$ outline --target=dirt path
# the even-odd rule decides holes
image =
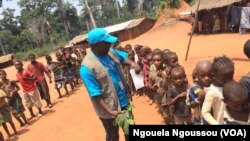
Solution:
[[[97,141],[104,140],[105,136],[104,130],[92,107],[89,97],[83,85],[79,86],[76,91],[69,96],[65,96],[63,99],[57,100],[57,94],[52,83],[50,86],[50,90],[53,101],[55,105],[52,109],[43,108],[45,115],[41,118],[30,121],[31,125],[21,129],[14,118],[14,120],[20,135],[12,140],[13,141],[17,140],[24,141],[69,141],[69,140],[76,141]],[[188,61],[184,61],[185,54],[189,37],[187,34],[191,27],[186,23],[181,22],[171,27],[160,30],[151,31],[133,40],[121,44],[131,43],[132,45],[139,44],[147,45],[153,48],[168,48],[174,51],[176,51],[179,57],[180,63],[184,65],[189,79],[190,80],[192,71],[196,63],[200,59],[213,59],[214,56],[226,55],[233,59],[236,67],[235,78],[237,81],[242,75],[247,74],[250,63],[244,55],[243,56],[242,48],[245,41],[250,38],[250,34],[244,35],[234,34],[204,35],[194,36],[190,52]],[[136,107],[134,111],[135,117],[136,124],[161,124],[161,118],[156,111],[155,105],[149,106],[146,102],[145,97],[140,97],[138,98],[134,98],[134,104]],[[10,67],[5,69],[7,72],[9,78],[15,78],[16,71],[14,67]],[[120,131],[121,141],[125,140],[120,129]],[[2,128],[0,129],[6,138],[6,135]],[[45,62],[44,57],[38,61]],[[25,115],[28,115],[27,110]],[[9,126],[10,131],[13,132],[10,128]]]
[[[45,115],[40,118],[32,119],[29,126],[20,128],[18,122],[14,119],[15,124],[20,135],[15,138],[9,140],[12,141],[46,141],[83,141],[81,140],[90,141],[96,141],[105,139],[105,132],[100,121],[96,115],[94,111],[88,94],[85,88],[82,84],[78,86],[76,90],[69,96],[65,96],[59,100],[57,98],[58,96],[53,84],[49,84],[50,91],[53,103],[55,104],[53,109],[43,108]],[[158,113],[156,113],[155,105],[149,106],[146,101],[145,97],[140,97],[138,98],[134,97],[134,103],[136,107],[134,111],[135,115],[135,120],[137,124],[161,124],[161,118]],[[5,69],[8,74],[8,78],[15,79],[16,71],[14,67],[10,67]],[[121,140],[122,141],[124,140],[122,130],[120,130]],[[5,133],[1,127],[0,131],[4,134],[5,138],[7,137]],[[45,59],[42,58],[37,60],[45,63]],[[29,115],[28,111],[25,111],[27,117]],[[12,129],[8,126],[11,133],[13,133]],[[62,94],[65,94],[64,90],[62,90]],[[43,100],[43,106],[45,106],[45,102]],[[148,117],[144,117],[146,112]],[[27,66],[27,62],[23,65]]]

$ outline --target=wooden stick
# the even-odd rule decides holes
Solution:
[[[195,13],[195,22],[192,28],[192,33],[191,33],[188,45],[185,58],[185,62],[187,60],[188,56],[191,43],[194,31],[197,24],[198,14],[199,7],[200,5],[200,1],[202,0],[199,0],[198,3],[197,9]]]

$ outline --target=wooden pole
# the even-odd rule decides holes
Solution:
[[[195,28],[197,24],[198,14],[200,3],[201,0],[199,0],[198,3],[198,4],[195,14],[195,22],[192,28],[192,33],[191,33],[188,45],[185,58],[185,62],[187,60],[188,56],[191,43]]]

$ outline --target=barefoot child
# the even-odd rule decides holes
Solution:
[[[36,76],[36,81],[35,79],[36,85],[36,86],[40,94],[41,98],[45,100],[47,104],[47,107],[52,108],[53,106],[51,102],[51,101],[48,84],[45,77],[44,73],[46,74],[48,78],[50,83],[52,83],[51,78],[52,78],[48,70],[43,64],[43,63],[36,61],[36,56],[34,54],[30,54],[29,56],[30,64],[28,64],[27,69],[28,70]]]
[[[5,97],[6,99],[7,95],[4,91],[0,89],[0,124],[4,126],[3,127],[7,134],[10,139],[11,135],[6,124],[6,122],[10,123],[11,126],[16,136],[18,134],[16,130],[16,128],[12,120],[11,114],[9,110],[9,107],[6,101],[5,102]]]
[[[12,81],[7,78],[7,74],[4,70],[0,70],[0,77],[2,81],[2,84],[1,89],[5,91],[7,95],[9,107],[12,114],[17,120],[20,124],[21,127],[28,123],[27,122],[26,117],[24,113],[25,109],[23,105],[22,100],[18,92],[20,89],[18,85],[17,85],[15,81]]]
[[[64,72],[64,74],[63,74],[65,77],[65,82],[66,84],[70,84],[72,92],[74,91],[74,84],[73,77],[69,69],[70,63],[71,62],[67,62],[65,58],[60,52],[59,52],[54,53],[56,54],[57,61],[63,64],[64,67],[62,68]]]
[[[152,102],[154,101],[160,110],[161,110],[161,100],[164,93],[165,93],[164,88],[162,84],[162,76],[161,74],[163,70],[162,63],[162,54],[160,53],[156,54],[154,54],[153,57],[153,63],[156,69],[157,70],[151,71],[150,70],[150,75],[149,79],[150,84],[150,88],[152,92],[151,96],[152,98],[153,101]]]
[[[203,124],[202,118],[201,115],[201,108],[205,97],[205,93],[206,89],[205,88],[210,86],[212,82],[211,74],[211,70],[212,62],[207,60],[202,60],[197,63],[195,70],[195,80],[197,77],[197,82],[195,82],[193,86],[189,88],[188,92],[187,101],[188,106],[192,109],[193,120],[194,124]]]
[[[191,117],[191,112],[190,108],[186,104],[186,97],[187,93],[188,85],[184,68],[179,66],[174,68],[173,68],[170,73],[170,78],[172,82],[173,86],[173,87],[168,90],[167,94],[168,98],[168,102],[167,106],[171,107],[172,106],[170,113],[174,115],[174,123],[177,124],[192,124]],[[172,110],[173,109],[173,112]]]
[[[212,83],[208,89],[206,93],[204,102],[202,108],[202,116],[208,124],[213,125],[223,124],[223,119],[224,105],[222,91],[224,84],[233,80],[234,70],[234,63],[228,57],[224,56],[221,57],[215,57],[214,62],[213,60],[211,71],[212,79]]]
[[[164,70],[162,74],[163,81],[163,85],[165,89],[165,93],[166,92],[162,98],[162,103],[164,119],[166,124],[173,124],[174,122],[174,118],[172,114],[170,114],[170,111],[173,111],[173,106],[168,106],[168,102],[169,100],[167,94],[168,90],[172,87],[172,82],[170,78],[170,73],[172,69],[179,66],[178,59],[178,57],[176,53],[169,50],[165,50],[163,53],[163,68]]]
[[[250,112],[245,109],[244,105],[247,99],[247,94],[245,90],[244,91],[244,87],[237,82],[233,81],[230,82],[225,84],[223,88],[223,94],[225,106],[224,117],[224,124],[229,125],[250,125]]]
[[[59,95],[58,99],[62,98],[62,94],[61,93],[60,88],[64,87],[65,90],[67,94],[69,94],[65,81],[63,74],[64,75],[63,67],[64,67],[62,63],[58,61],[52,61],[52,57],[50,55],[46,55],[45,58],[47,62],[47,66],[49,71],[53,72],[54,76],[55,87]]]
[[[35,113],[34,115],[33,110],[32,108],[34,104],[37,108],[39,112],[38,115],[38,117],[41,117],[42,115],[43,114],[41,109],[42,105],[41,101],[40,100],[39,93],[35,84],[36,76],[29,71],[24,69],[23,67],[23,63],[20,61],[16,61],[14,65],[18,72],[17,72],[16,76],[20,83],[23,89],[25,102],[26,102],[26,106],[28,107],[30,114],[30,119],[35,117]]]

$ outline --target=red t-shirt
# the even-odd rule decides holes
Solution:
[[[145,87],[149,87],[149,75],[150,71],[149,68],[150,66],[144,62],[146,62],[146,59],[143,58],[142,60],[143,68],[143,75],[144,83]]]
[[[37,76],[36,82],[45,80],[44,72],[48,71],[48,70],[42,63],[38,62],[34,64],[32,64],[30,63],[27,68],[27,70],[28,70],[33,73],[33,74]]]
[[[32,77],[34,74],[28,70],[24,70],[21,72],[17,72],[16,76],[20,83],[22,87],[24,92],[31,92],[36,90],[35,80],[24,80],[23,78],[24,76],[28,77]]]

